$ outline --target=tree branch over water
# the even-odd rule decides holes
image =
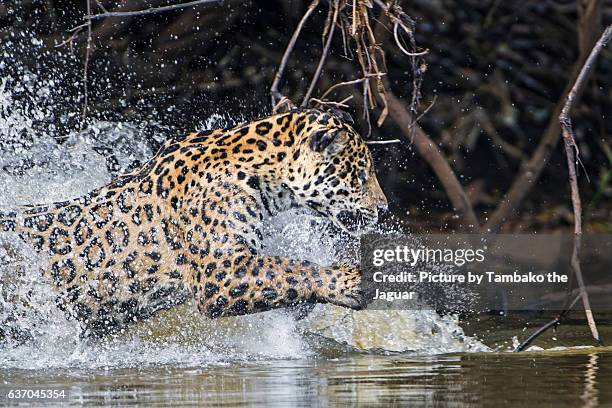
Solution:
[[[612,38],[612,24],[604,32],[596,43],[581,69],[574,83],[569,92],[562,110],[558,117],[562,132],[568,168],[574,219],[574,238],[571,262],[571,268],[578,284],[579,296],[582,302],[587,322],[594,340],[601,345],[602,341],[592,311],[587,291],[586,291],[580,263],[580,252],[582,233],[582,205],[578,186],[576,169],[579,158],[579,151],[576,143],[570,115],[574,103],[582,91],[589,75],[595,64],[595,60],[602,50]],[[515,351],[520,351],[529,345],[532,341],[549,328],[560,324],[562,318],[566,316],[576,302],[577,298],[568,305],[566,300],[566,308],[552,321],[543,326],[517,347]]]
[[[574,241],[572,257],[572,269],[576,276],[587,321],[593,337],[599,345],[601,340],[592,312],[587,292],[586,292],[580,264],[580,250],[582,231],[582,205],[577,181],[576,168],[579,152],[575,139],[571,121],[570,112],[576,99],[584,87],[590,72],[595,64],[595,60],[601,51],[608,43],[612,37],[612,24],[604,32],[594,47],[580,72],[578,77],[568,96],[565,104],[559,118],[562,130],[565,150],[567,158],[572,201],[574,216]]]

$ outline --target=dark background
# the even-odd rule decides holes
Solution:
[[[577,7],[574,1],[529,0],[517,1],[425,0],[400,2],[405,12],[416,20],[416,45],[430,51],[425,57],[427,68],[423,78],[421,112],[435,100],[435,104],[418,122],[441,149],[465,189],[481,221],[496,207],[524,162],[537,146],[567,83],[578,54]],[[225,1],[221,5],[216,3],[145,16],[101,19],[94,22],[89,70],[89,120],[147,120],[164,123],[174,133],[200,128],[211,114],[219,114],[231,122],[263,116],[271,112],[269,88],[287,43],[309,2],[297,0]],[[0,5],[0,44],[29,41],[32,36],[43,40],[42,45],[13,57],[51,79],[61,69],[65,95],[71,102],[57,108],[73,114],[53,123],[59,136],[79,128],[79,111],[82,101],[82,71],[87,36],[82,32],[69,46],[54,47],[70,36],[70,29],[82,23],[86,2],[61,0],[4,1]],[[586,231],[612,232],[612,152],[612,53],[609,48],[600,55],[596,69],[572,115],[582,160],[591,182],[580,169],[579,181],[584,203]],[[382,184],[396,217],[406,220],[414,231],[453,230],[456,218],[447,196],[429,167],[390,118],[379,129],[375,124],[379,108],[374,108],[372,139],[403,139],[401,144],[372,147]],[[565,158],[558,144],[535,187],[503,226],[502,231],[570,229],[572,218]],[[311,79],[322,51],[321,34],[327,12],[327,3],[322,0],[298,41],[288,64],[281,92],[299,102]],[[344,55],[341,35],[336,35],[315,96],[335,83],[360,77],[357,63]],[[412,67],[389,35],[383,45],[387,60],[388,76],[393,92],[408,101],[412,93]],[[162,0],[100,1],[107,10],[137,10],[179,2]],[[612,1],[601,1],[601,26],[612,23]],[[351,100],[351,111],[365,135],[361,103],[358,97]],[[337,99],[341,98],[360,89],[343,88]],[[50,125],[43,118],[38,125],[43,132]],[[100,11],[92,0],[94,12]]]

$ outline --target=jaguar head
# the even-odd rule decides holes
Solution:
[[[305,116],[303,124],[298,124],[296,148],[301,150],[295,161],[295,173],[289,186],[299,204],[310,208],[332,221],[335,225],[352,234],[371,228],[378,220],[379,211],[387,209],[387,200],[379,184],[375,173],[371,154],[363,139],[353,128],[349,115],[334,114],[311,109]]]

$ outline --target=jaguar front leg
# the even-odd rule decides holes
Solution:
[[[202,222],[192,226],[185,236],[190,252],[184,255],[194,262],[190,275],[192,280],[188,283],[200,311],[210,317],[241,315],[310,302],[331,303],[352,308],[361,308],[361,273],[357,268],[346,265],[323,266],[276,256],[259,255],[261,235],[257,227],[263,222],[263,210],[256,199],[240,187],[226,183],[219,186],[210,186],[210,191],[202,191],[191,205],[197,208]],[[220,188],[225,192],[217,199],[213,199]]]
[[[193,287],[194,296],[200,311],[211,318],[249,314],[267,310],[295,305],[306,302],[330,303],[355,309],[362,308],[361,283],[361,274],[356,268],[346,265],[336,265],[324,267],[304,261],[300,262],[282,257],[256,256],[239,256],[225,262],[225,266],[218,267],[213,261],[204,268],[204,274],[199,274]]]

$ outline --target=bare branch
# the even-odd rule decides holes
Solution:
[[[414,119],[414,124],[418,123],[433,107],[435,104],[437,100],[437,94],[436,96],[435,94],[433,99],[427,108],[424,109],[423,112],[418,115],[416,119]]]
[[[402,25],[398,22],[397,21],[394,25],[394,38],[398,47],[405,55],[412,56],[421,56],[426,55],[429,51],[427,48],[426,50],[419,52],[411,52],[404,48],[399,37],[398,29],[401,25],[404,31],[407,31],[406,27]]]
[[[394,2],[390,2],[386,3],[381,0],[377,0],[373,2],[383,10],[382,15],[390,21],[393,25],[393,34],[395,42],[400,51],[409,57],[412,68],[412,97],[409,109],[410,114],[415,125],[419,118],[418,109],[421,98],[420,91],[424,73],[428,67],[425,62],[421,57],[429,52],[428,50],[418,51],[414,34],[415,21],[403,12],[402,8]],[[404,45],[399,32],[400,27],[405,34],[407,34],[412,51],[409,51]],[[384,107],[378,122],[379,126],[384,122],[387,112],[384,96],[382,100]],[[375,31],[380,34],[388,31],[383,23],[379,20]],[[414,130],[411,130],[413,134],[412,139],[414,136]],[[382,59],[384,63],[384,54]]]
[[[85,22],[68,30],[70,32],[77,32],[84,28],[86,28],[88,26],[88,22]]]
[[[350,100],[353,99],[354,95],[350,95],[346,97],[337,103],[339,103],[344,104]]]
[[[609,25],[601,36],[593,48],[577,77],[575,82],[568,95],[564,106],[559,117],[562,128],[568,127],[571,131],[571,126],[569,114],[575,100],[583,88],[587,78],[594,65],[594,61],[602,50],[608,43],[612,37],[612,25]],[[569,135],[573,136],[573,132]]]
[[[368,95],[369,97],[369,80],[365,79],[362,83],[363,91],[363,118],[367,124],[368,128],[367,137],[371,136],[372,127],[371,125],[369,109],[370,109],[369,100]]]
[[[222,0],[196,0],[190,2],[158,7],[152,7],[147,9],[131,11],[113,12],[105,12],[97,14],[91,14],[90,10],[84,18],[91,21],[92,20],[114,17],[139,16],[163,12],[196,6],[201,4],[214,3],[222,4]]]
[[[581,244],[582,230],[582,206],[577,182],[576,169],[576,158],[573,153],[578,153],[571,122],[570,114],[573,104],[580,93],[594,65],[594,61],[602,50],[612,38],[612,24],[604,32],[596,43],[581,69],[568,94],[558,118],[561,126],[567,160],[574,217],[574,239],[571,266],[578,284],[578,294],[571,303],[566,301],[566,307],[558,316],[538,329],[519,345],[514,351],[522,351],[536,338],[550,328],[559,325],[564,317],[571,311],[577,301],[581,299],[591,334],[598,344],[602,343],[593,315],[581,270],[579,253]],[[568,292],[568,300],[572,293]]]
[[[87,40],[83,73],[83,90],[84,96],[82,112],[80,126],[80,130],[84,130],[87,115],[88,103],[88,69],[91,50],[92,36],[92,21],[88,19],[87,24]],[[91,4],[90,0],[87,0],[87,13],[90,14],[91,12]],[[75,34],[79,32],[78,29]]]
[[[273,109],[276,112],[275,108],[282,97],[278,89],[280,82],[290,55],[305,23],[319,3],[319,0],[313,0],[306,11],[295,30],[288,44],[271,87],[270,90]]]
[[[555,327],[559,325],[564,317],[572,310],[574,306],[581,297],[582,296],[578,295],[574,299],[565,310],[558,314],[555,318],[538,329],[522,342],[514,349],[514,352],[518,352],[522,351],[538,337],[543,333],[549,329]]]
[[[564,106],[559,117],[567,159],[573,209],[574,217],[574,243],[571,264],[577,280],[584,309],[588,324],[593,337],[597,343],[601,343],[601,339],[593,316],[587,292],[584,285],[580,262],[580,248],[582,232],[582,207],[579,189],[577,183],[576,162],[579,152],[576,144],[570,116],[570,112],[578,94],[580,94],[586,82],[588,76],[594,65],[595,60],[601,51],[603,47],[605,47],[612,37],[612,24],[604,32],[593,48],[568,95]]]
[[[281,108],[281,107],[285,107],[287,112],[288,111],[296,107],[295,106],[294,104],[291,100],[286,97],[282,96],[275,106],[273,106],[273,112],[279,112]]]
[[[337,107],[344,108],[348,108],[349,106],[344,103],[340,102],[331,101],[327,101],[321,100],[317,98],[311,97],[311,101],[313,101],[320,105],[331,105]]]
[[[102,11],[106,13],[107,11],[108,13],[108,11],[101,2],[100,0],[95,0],[95,1],[97,5]]]
[[[73,44],[75,40],[76,40],[83,29],[84,28],[88,27],[89,23],[85,23],[82,25],[74,28],[73,30],[74,30],[72,34],[66,39],[60,43],[56,44],[55,47],[62,47],[69,44],[71,52],[73,49]]]
[[[371,77],[380,77],[386,75],[385,73],[376,73],[378,74],[372,73],[374,74],[369,74],[362,78],[337,83],[333,85],[324,92],[320,98],[320,99],[324,99],[328,95],[334,90],[342,86],[352,85],[355,84],[364,82],[366,80]]]
[[[377,145],[396,144],[400,143],[402,142],[398,139],[392,139],[388,140],[374,140],[366,141],[365,143],[369,145]]]
[[[318,80],[321,74],[322,69],[328,54],[332,41],[339,10],[338,0],[334,0],[333,5],[330,1],[330,12],[333,6],[333,17],[330,21],[326,29],[327,33],[327,39],[320,59],[314,75],[311,82],[306,94],[302,100],[301,107],[306,107]]]

